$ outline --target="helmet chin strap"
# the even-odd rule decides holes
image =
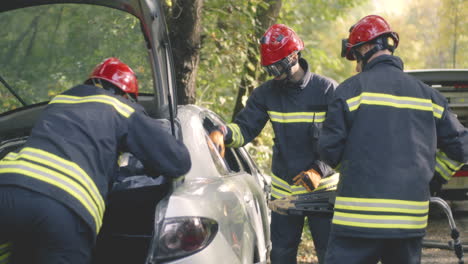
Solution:
[[[125,92],[126,98],[126,99],[133,103],[137,103],[138,100],[131,95],[132,94],[126,93]]]
[[[368,62],[371,57],[376,53],[379,51],[384,49],[381,45],[377,44],[363,56],[361,54],[362,62],[362,68],[364,68]]]
[[[92,78],[91,80],[94,86],[101,88],[104,88],[103,84],[101,83],[100,79],[98,79]]]
[[[294,67],[297,63],[298,65],[299,58],[295,60],[295,61],[288,65],[288,66],[285,72],[287,74],[285,79],[282,80],[286,82],[291,82],[291,81],[293,78],[292,67]]]
[[[356,50],[354,50],[354,54],[356,58],[358,61],[362,61],[362,68],[364,68],[368,62],[368,61],[373,55],[379,51],[384,50],[389,50],[393,55],[394,50],[394,46],[389,45],[388,42],[387,38],[380,37],[375,40],[373,44],[374,44],[374,47],[363,55]]]

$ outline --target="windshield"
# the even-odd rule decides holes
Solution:
[[[104,59],[110,57],[117,57],[130,66],[136,73],[138,78],[140,93],[153,93],[153,82],[147,49],[138,19],[130,14],[110,8],[92,5],[80,4],[56,4],[32,7],[0,13],[0,23],[3,33],[0,43],[0,75],[9,86],[29,105],[50,100],[54,96],[61,92],[81,83],[86,79],[93,68]],[[12,94],[2,82],[0,86],[0,113],[21,107],[22,103]]]

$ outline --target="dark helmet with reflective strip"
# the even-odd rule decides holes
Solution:
[[[95,67],[89,76],[88,80],[99,79],[109,82],[114,85],[124,93],[131,94],[135,99],[138,95],[138,84],[136,76],[132,69],[127,65],[115,57],[111,57],[106,59]]]
[[[293,30],[285,25],[281,24],[274,24],[266,31],[260,41],[261,57],[261,63],[269,73],[275,76],[278,76],[290,69],[292,63],[298,63],[288,60],[293,53],[297,53],[304,49],[304,43]]]
[[[356,48],[366,43],[370,43],[377,44],[374,49],[365,54],[366,62],[376,51],[387,49],[393,52],[397,48],[399,41],[399,37],[397,33],[392,30],[390,26],[385,20],[385,19],[377,15],[370,15],[363,18],[350,28],[349,32],[350,32],[348,39],[343,39],[341,56],[351,60],[361,59],[359,54],[355,51]]]

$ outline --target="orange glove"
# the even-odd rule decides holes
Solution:
[[[295,185],[300,185],[304,186],[307,190],[307,191],[311,192],[318,186],[321,179],[321,175],[316,170],[312,169],[299,173],[299,174],[293,178],[294,184]]]
[[[213,130],[209,135],[210,138],[222,157],[224,158],[225,152],[224,140],[224,136],[222,132],[218,130]]]

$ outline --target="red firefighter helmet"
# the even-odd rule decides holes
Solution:
[[[357,47],[363,44],[374,40],[381,36],[387,35],[394,41],[385,40],[384,48],[392,51],[397,48],[399,41],[399,37],[397,33],[392,30],[390,26],[385,20],[385,19],[377,15],[370,15],[363,18],[350,28],[350,33],[348,39],[344,39],[342,43],[342,52],[341,56],[345,57],[349,60],[356,60],[356,56],[352,50]]]
[[[304,46],[303,42],[294,31],[290,28],[282,24],[274,24],[266,31],[261,39],[261,62],[262,66],[267,66],[275,63],[281,60],[295,52],[303,50]]]
[[[125,93],[131,94],[135,96],[135,99],[138,95],[138,84],[136,76],[132,69],[127,65],[115,57],[111,57],[106,59],[95,67],[90,75],[88,79],[101,79],[109,82],[113,84]]]

